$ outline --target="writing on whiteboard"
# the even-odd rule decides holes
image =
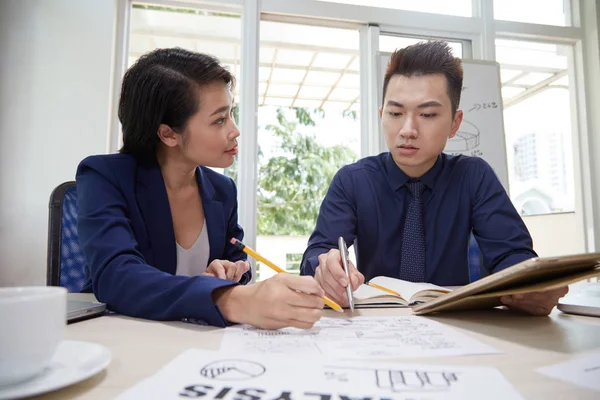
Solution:
[[[495,102],[484,102],[482,103],[477,103],[473,104],[471,108],[467,112],[476,111],[490,109],[498,108],[498,104]]]

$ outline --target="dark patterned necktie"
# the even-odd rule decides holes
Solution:
[[[404,228],[402,238],[402,249],[400,273],[400,279],[415,282],[425,282],[425,241],[423,217],[423,203],[421,197],[424,186],[420,180],[406,182],[407,186],[412,195],[412,199],[409,204],[404,224]]]

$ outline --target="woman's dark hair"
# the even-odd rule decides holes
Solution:
[[[166,124],[177,132],[183,132],[189,118],[200,108],[198,90],[207,84],[217,81],[222,81],[232,90],[236,80],[231,73],[221,65],[215,57],[178,48],[158,49],[143,55],[128,69],[123,78],[119,104],[118,116],[123,128],[123,145],[119,152],[133,155],[138,161],[148,161],[154,159],[159,140],[157,133],[160,124]]]
[[[440,41],[430,41],[428,42],[422,42],[397,50],[393,53],[389,62],[384,76],[382,105],[384,103],[388,84],[393,75],[402,75],[407,77],[434,74],[441,74],[445,76],[447,80],[447,92],[451,101],[452,113],[454,115],[458,108],[462,89],[463,75],[462,61],[458,58],[453,56],[451,49],[446,42]]]

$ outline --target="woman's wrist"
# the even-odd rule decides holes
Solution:
[[[244,313],[245,303],[244,298],[248,287],[237,285],[230,286],[219,288],[214,291],[212,296],[214,302],[219,309],[224,318],[228,321],[234,323],[244,323]]]

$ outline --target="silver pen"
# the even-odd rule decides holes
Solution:
[[[349,304],[351,311],[354,311],[354,306],[352,290],[350,275],[349,267],[349,263],[348,259],[349,255],[347,247],[345,241],[343,237],[339,237],[338,241],[338,245],[341,256],[342,264],[347,277],[348,284],[346,288]]]

